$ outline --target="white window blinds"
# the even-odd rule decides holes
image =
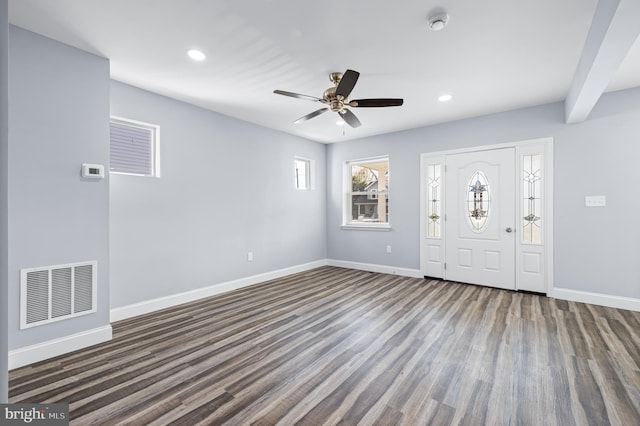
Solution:
[[[156,158],[157,130],[157,126],[150,125],[119,119],[111,119],[110,126],[110,172],[124,173],[147,176],[157,176],[155,160]]]

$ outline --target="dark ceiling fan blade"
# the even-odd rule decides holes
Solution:
[[[306,121],[319,115],[329,110],[327,109],[329,108],[322,108],[318,110],[317,110],[297,119],[294,123],[294,124],[298,124],[302,122]]]
[[[359,77],[359,73],[355,71],[348,69],[343,75],[336,89],[336,95],[342,96],[343,98],[347,98],[353,89]]]
[[[278,90],[274,90],[274,93],[277,94],[296,98],[301,99],[313,101],[319,101],[322,99],[315,97],[286,91]]]
[[[353,100],[349,102],[349,106],[354,107],[384,107],[399,106],[403,105],[403,99],[385,98],[373,98],[371,99],[365,99]]]
[[[343,109],[344,113],[340,113],[340,114],[344,121],[348,124],[353,128],[361,127],[361,123],[354,113],[347,109]]]

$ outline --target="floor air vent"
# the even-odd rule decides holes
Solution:
[[[88,262],[23,269],[21,271],[21,329],[27,328],[73,317],[95,312],[96,304],[97,260]]]

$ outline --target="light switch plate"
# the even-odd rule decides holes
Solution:
[[[585,199],[585,206],[588,207],[602,207],[606,206],[606,196],[601,195],[603,196],[586,196]]]

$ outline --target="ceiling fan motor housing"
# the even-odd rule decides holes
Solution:
[[[331,87],[324,91],[323,98],[323,103],[328,104],[331,110],[335,112],[342,110],[344,107],[344,101],[347,99],[343,99],[342,96],[336,95],[336,87]]]

